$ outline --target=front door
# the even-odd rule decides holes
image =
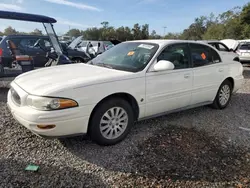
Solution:
[[[190,104],[193,78],[193,73],[191,68],[189,48],[187,43],[180,43],[178,44],[173,44],[169,45],[161,52],[156,61],[163,60],[167,60],[172,62],[175,66],[174,70],[171,70],[159,72],[146,72],[146,116],[154,115],[188,106]]]

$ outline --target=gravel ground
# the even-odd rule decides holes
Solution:
[[[208,107],[202,107],[137,123],[125,141],[111,147],[101,147],[91,142],[88,138],[82,137],[71,138],[60,140],[52,140],[40,138],[34,135],[15,121],[7,110],[6,101],[6,89],[0,88],[0,187],[117,187],[250,187],[250,132],[242,128],[250,128],[250,68],[245,67],[244,75],[245,79],[244,87],[233,97],[229,106],[224,110],[215,110]],[[36,164],[40,166],[39,172],[29,172],[24,170],[28,164]]]

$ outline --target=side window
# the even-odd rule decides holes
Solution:
[[[28,39],[23,39],[25,38],[21,39],[20,43],[20,47],[23,48],[27,48],[27,47],[29,43]]]
[[[221,62],[221,60],[219,54],[213,49],[205,45],[199,44],[192,44],[194,43],[190,44],[190,48],[192,57],[193,67],[198,67],[212,64]]]
[[[44,44],[46,48],[48,48],[52,47],[52,45],[50,41],[46,39],[42,39],[44,40]]]
[[[175,65],[175,69],[180,69],[189,68],[189,57],[188,48],[188,44],[172,44],[174,45],[170,45],[165,48],[158,57],[157,60],[158,61],[162,60],[166,60],[171,62]]]
[[[16,38],[7,38],[7,40],[11,40],[16,46],[18,48],[20,48],[20,41],[21,43],[20,39]]]
[[[218,48],[217,44],[213,43],[209,43],[210,45],[217,49],[218,49]]]
[[[22,48],[33,48],[36,41],[36,39],[32,38],[23,38],[22,40],[21,38],[20,45]]]

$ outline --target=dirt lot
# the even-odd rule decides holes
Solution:
[[[59,140],[48,140],[37,137],[13,120],[6,106],[6,96],[7,90],[0,88],[0,187],[250,187],[250,131],[244,128],[250,129],[250,68],[245,67],[244,75],[245,79],[244,87],[233,97],[229,106],[224,110],[215,110],[208,107],[202,107],[137,123],[126,140],[117,145],[110,147],[101,147],[82,137]],[[40,166],[39,172],[28,172],[23,169],[29,164],[36,164]]]

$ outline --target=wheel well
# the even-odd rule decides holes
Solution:
[[[240,61],[239,57],[236,57],[232,60],[234,61],[238,61],[239,62]]]
[[[232,85],[232,91],[234,88],[234,81],[232,77],[229,77],[225,80],[229,80]]]
[[[93,115],[95,111],[101,104],[107,100],[108,100],[114,97],[119,97],[127,101],[131,106],[133,110],[135,117],[136,121],[138,119],[139,115],[139,107],[137,102],[135,98],[131,95],[127,93],[114,93],[116,94],[112,94],[106,97],[99,102],[98,103],[94,108],[92,111],[90,116],[88,125],[90,125],[91,120]]]

